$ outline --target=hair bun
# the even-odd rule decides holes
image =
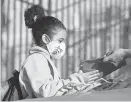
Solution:
[[[45,16],[44,9],[39,5],[35,5],[25,11],[24,18],[25,16],[25,24],[28,28],[32,28],[34,23],[35,23],[36,20],[41,18]]]

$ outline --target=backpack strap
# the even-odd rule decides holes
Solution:
[[[14,90],[14,86],[9,83],[9,79],[10,80],[9,78],[8,83],[9,87],[2,100],[3,101],[7,101],[8,100],[9,101],[11,97],[11,94]],[[13,78],[13,77],[12,76],[12,78]]]
[[[10,101],[11,100],[11,96],[12,96],[15,90],[15,87],[18,93],[19,100],[22,99],[23,99],[22,91],[20,87],[19,80],[19,72],[16,70],[14,70],[13,73],[14,76],[10,78],[7,80],[9,87],[7,91],[2,100],[3,101],[8,101],[6,100]]]
[[[18,93],[19,99],[23,99],[22,91],[20,86],[19,79],[19,72],[16,70],[14,70],[13,73],[15,80],[16,80],[15,83],[14,83]]]

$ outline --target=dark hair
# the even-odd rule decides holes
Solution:
[[[43,45],[42,40],[42,36],[43,34],[47,34],[51,39],[53,35],[50,34],[56,34],[53,31],[57,28],[61,28],[66,30],[66,29],[62,22],[56,18],[51,16],[45,16],[44,9],[39,5],[35,5],[25,11],[24,18],[25,16],[25,24],[28,28],[32,28],[32,33],[34,38],[37,45],[40,46],[42,43]]]

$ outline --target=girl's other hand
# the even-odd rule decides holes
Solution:
[[[93,70],[95,71],[92,71],[84,73],[80,72],[80,73],[84,79],[85,83],[88,84],[93,82],[97,79],[98,79],[100,74],[98,70]]]

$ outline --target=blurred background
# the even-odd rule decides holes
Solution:
[[[22,64],[28,55],[28,51],[33,45],[33,40],[31,32],[31,29],[27,29],[25,25],[24,18],[24,11],[33,5],[38,4],[42,6],[45,10],[46,15],[50,15],[55,17],[62,21],[65,26],[66,26],[67,30],[67,42],[66,40],[67,47],[65,56],[62,59],[55,62],[56,66],[60,70],[62,78],[67,78],[71,74],[75,72],[79,69],[81,61],[96,58],[101,57],[107,52],[119,48],[131,48],[131,10],[131,0],[1,0],[1,5],[2,9],[1,20],[2,27],[1,36],[1,58],[2,56],[1,71],[2,81],[4,81],[11,76],[14,69],[20,70]],[[111,75],[113,76],[121,70],[118,70]]]

